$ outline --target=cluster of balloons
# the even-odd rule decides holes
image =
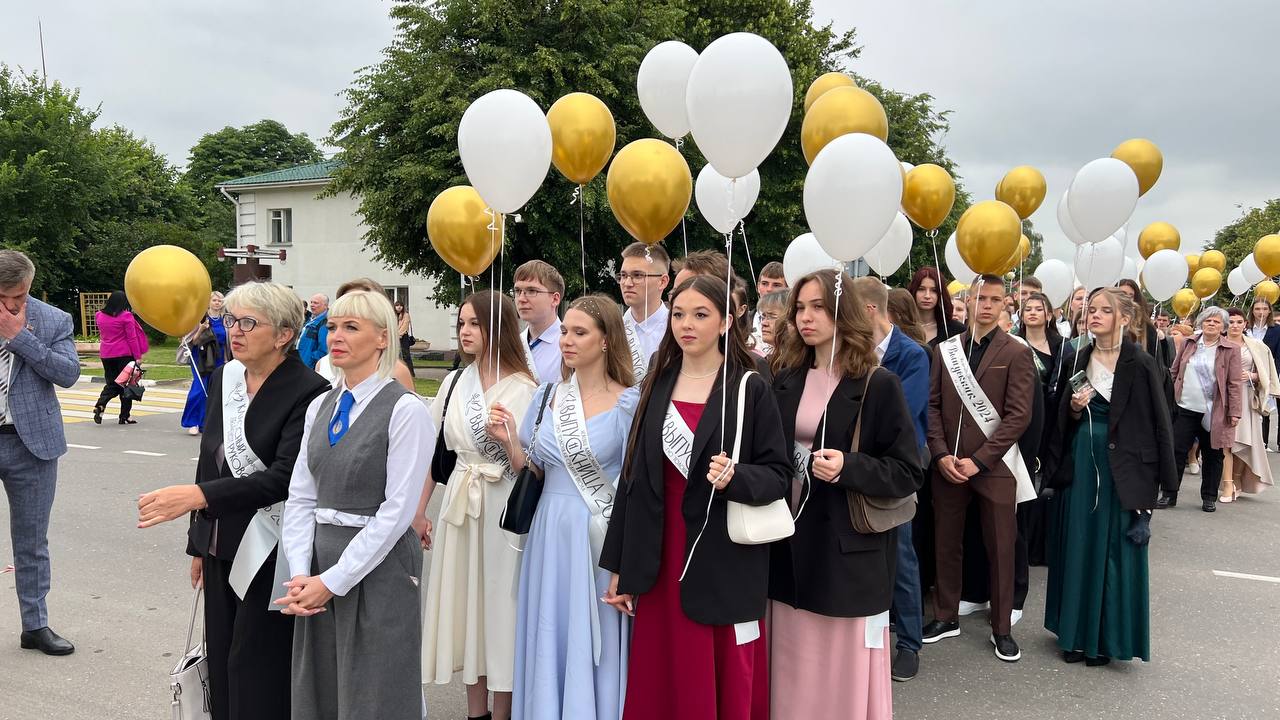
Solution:
[[[1038,209],[1046,196],[1047,186],[1043,174],[1034,167],[1024,165],[1009,170],[995,188],[996,199],[979,202],[969,208],[961,217],[955,233],[948,239],[944,252],[949,270],[955,278],[968,284],[979,274],[1003,275],[1022,265],[1031,254],[1031,242],[1022,232],[1022,222]]]

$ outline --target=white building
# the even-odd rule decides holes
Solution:
[[[340,161],[330,161],[284,169],[225,182],[216,186],[236,206],[238,250],[254,246],[260,251],[284,251],[284,259],[239,260],[236,279],[256,277],[282,283],[294,289],[303,300],[319,292],[332,298],[340,285],[349,280],[366,276],[382,284],[393,301],[403,302],[413,318],[413,335],[430,343],[431,350],[456,350],[456,309],[435,305],[435,281],[388,268],[376,260],[373,252],[364,246],[365,225],[359,211],[359,199],[345,191],[326,197],[320,196]]]

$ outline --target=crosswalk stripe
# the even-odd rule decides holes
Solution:
[[[66,391],[57,393],[59,398],[69,400],[96,402],[99,393],[75,391]],[[144,401],[156,401],[178,405],[185,405],[186,400],[185,395],[181,397],[169,395],[161,395],[150,392],[146,392],[144,396]]]
[[[61,413],[65,421],[69,418],[80,420],[91,420],[93,416],[92,411],[72,410],[64,408]],[[139,411],[135,409],[131,414],[131,417],[147,417],[159,415],[171,415],[175,413],[163,412],[159,412]],[[108,415],[104,415],[104,423],[115,423],[116,414],[112,413]]]
[[[142,402],[136,402],[132,405],[133,411],[144,411],[156,413],[182,413],[184,406],[154,404],[144,401]],[[68,400],[64,399],[61,405],[64,409],[85,408],[92,409],[95,405],[95,401],[74,399]],[[108,404],[108,409],[116,407],[114,403]]]
[[[82,445],[69,443],[66,445],[70,448],[92,450],[97,450],[102,448],[99,446]]]
[[[163,457],[166,455],[163,453],[159,453],[144,451],[131,450],[127,450],[122,452],[124,454],[128,454],[144,456],[151,457]]]

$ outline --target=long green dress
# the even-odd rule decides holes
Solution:
[[[1072,484],[1055,495],[1048,549],[1049,571],[1044,627],[1058,636],[1057,644],[1063,651],[1083,651],[1087,657],[1108,657],[1120,660],[1150,660],[1148,547],[1136,545],[1126,537],[1133,513],[1122,508],[1108,462],[1108,432],[1109,402],[1096,393],[1086,414],[1075,430],[1072,445],[1075,472]]]

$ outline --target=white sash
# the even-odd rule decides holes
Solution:
[[[458,391],[463,399],[463,409],[465,422],[470,436],[480,455],[492,463],[506,465],[508,461],[502,446],[488,434],[486,427],[488,407],[479,378],[477,366],[473,363],[463,371],[458,381]],[[505,474],[511,474],[508,468]]]
[[[245,366],[239,360],[232,360],[224,365],[222,386],[224,456],[227,467],[234,477],[241,478],[267,469],[266,465],[256,456],[245,435],[245,419],[250,402],[248,395]],[[273,550],[278,550],[281,537],[281,525],[284,503],[280,502],[257,510],[246,529],[234,558],[228,581],[237,596],[243,600],[252,581]],[[277,556],[277,575],[283,570],[287,581],[287,564]],[[269,608],[282,609],[269,603]]]
[[[942,361],[953,386],[966,410],[987,438],[991,437],[999,426],[1001,419],[978,382],[963,351],[962,336],[958,335],[939,344]],[[1024,463],[1016,441],[1001,458],[1014,476],[1016,483],[1016,503],[1022,503],[1037,497],[1030,475]]]
[[[629,348],[636,384],[642,382],[647,373],[648,359],[640,342],[636,329],[636,323],[629,308],[623,313],[625,334]]]
[[[664,454],[681,475],[688,479],[691,461],[694,434],[676,408],[674,404],[670,402],[662,426],[662,442]]]
[[[527,330],[522,333],[523,337],[522,342],[526,363],[536,384],[541,384],[542,380],[540,377],[536,363],[534,360],[528,338],[528,332]]]

